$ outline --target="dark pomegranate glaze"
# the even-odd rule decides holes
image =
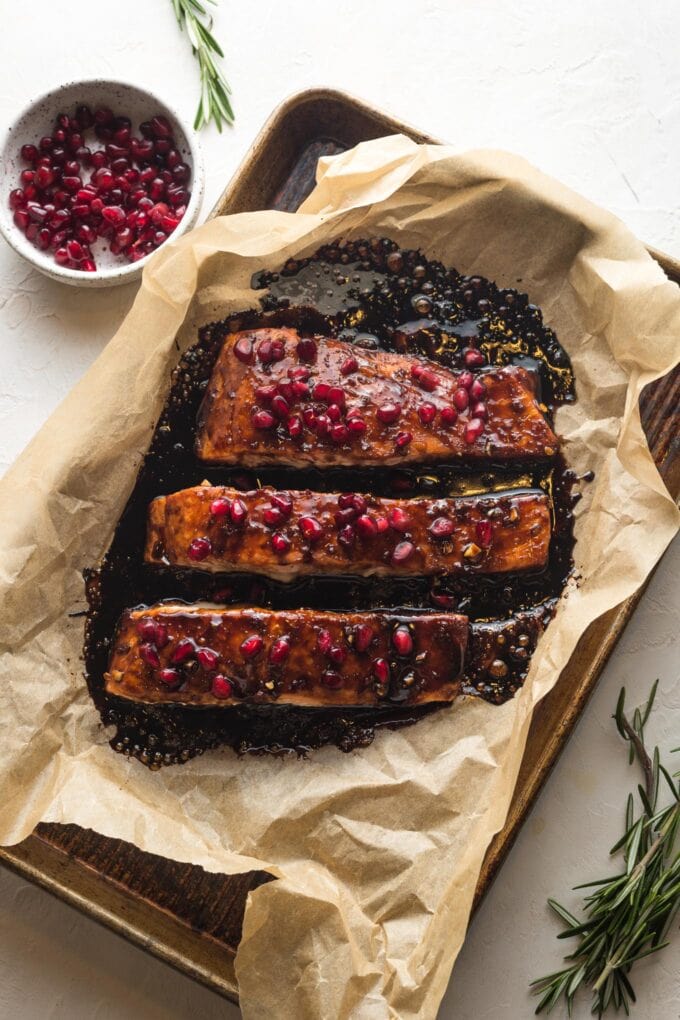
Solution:
[[[279,273],[263,272],[252,283],[261,293],[261,309],[247,311],[201,329],[198,342],[184,354],[175,370],[168,399],[134,489],[102,564],[85,573],[89,611],[86,625],[85,658],[89,690],[106,724],[116,726],[112,747],[154,768],[183,761],[223,743],[242,753],[302,753],[331,742],[346,751],[370,743],[377,727],[403,726],[443,707],[434,703],[413,708],[388,701],[385,708],[303,708],[287,705],[244,705],[221,709],[132,703],[105,693],[103,681],[116,624],[124,609],[168,599],[283,609],[308,608],[354,611],[385,608],[409,618],[435,609],[467,614],[472,624],[463,692],[499,704],[512,696],[523,682],[539,632],[548,623],[573,566],[573,507],[580,495],[562,458],[535,464],[430,464],[417,467],[298,469],[272,466],[255,472],[200,463],[193,453],[197,412],[225,334],[261,325],[294,326],[304,335],[297,350],[301,363],[315,358],[314,332],[338,337],[360,347],[421,355],[461,373],[487,365],[520,364],[536,373],[549,420],[559,404],[575,400],[573,372],[566,353],[526,296],[478,277],[467,277],[385,239],[332,243],[305,260],[288,262]],[[318,576],[287,583],[248,574],[215,574],[143,564],[147,508],[154,497],[197,484],[204,479],[246,491],[259,485],[344,493],[372,492],[381,496],[452,496],[539,486],[553,501],[553,528],[548,566],[542,571],[499,577],[478,575],[473,569],[437,578]],[[412,641],[406,621],[393,635],[394,657],[401,670],[407,667]],[[389,684],[392,660],[376,659],[371,667],[377,683]],[[262,428],[271,428],[283,421],[294,431],[297,419],[273,408]],[[212,688],[216,697],[231,697],[233,679],[218,674]],[[435,383],[427,372],[419,377],[424,399],[420,414],[429,420],[427,394]],[[284,661],[289,647],[285,640],[270,651],[276,662]],[[183,665],[172,663],[163,682],[173,686]],[[244,339],[235,355],[246,362],[255,355]],[[360,627],[355,638],[359,646],[371,644],[372,635]],[[286,537],[272,532],[272,549],[284,552]],[[257,355],[275,362],[280,353],[273,346]],[[411,554],[406,537],[394,554],[406,558]],[[323,681],[332,688],[339,676],[331,668]],[[303,525],[312,540],[317,522],[311,518]],[[159,647],[155,634],[148,634],[149,654]],[[467,401],[480,397],[473,384],[465,390]],[[350,356],[341,371],[348,376],[355,370]],[[195,550],[196,560],[209,553],[200,541]],[[253,640],[244,652],[260,654]],[[515,620],[501,636],[502,620]],[[483,545],[488,538],[482,528],[477,540]],[[233,504],[215,511],[234,514]],[[305,385],[305,369],[294,382]]]
[[[73,116],[62,113],[56,116],[53,133],[42,138],[38,145],[22,144],[19,157],[27,165],[20,175],[19,186],[8,194],[15,225],[41,250],[52,249],[56,264],[87,273],[97,269],[92,246],[107,244],[112,254],[136,263],[161,245],[181,222],[191,196],[188,187],[192,171],[177,148],[169,121],[159,114],[140,124],[140,137],[133,134],[131,120],[106,108],[91,109],[85,105],[78,105]]]

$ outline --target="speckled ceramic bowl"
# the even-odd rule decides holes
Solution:
[[[204,186],[204,166],[199,143],[194,130],[175,111],[153,93],[142,87],[114,81],[96,79],[63,85],[43,95],[29,105],[6,131],[0,151],[0,231],[16,252],[47,276],[70,285],[88,287],[107,287],[131,282],[139,277],[144,266],[153,253],[135,263],[129,263],[121,256],[112,255],[105,240],[99,239],[92,248],[98,266],[95,272],[83,272],[60,266],[55,262],[51,251],[42,251],[35,247],[15,224],[8,202],[9,191],[19,186],[19,174],[25,166],[18,153],[24,143],[37,144],[40,138],[52,132],[56,115],[62,111],[71,114],[78,104],[85,103],[91,107],[108,106],[117,114],[131,117],[135,133],[141,122],[156,114],[164,114],[172,124],[177,147],[193,171],[190,183],[191,198],[182,221],[167,240],[173,241],[189,230],[196,222],[202,201]],[[86,132],[86,145],[91,132]]]

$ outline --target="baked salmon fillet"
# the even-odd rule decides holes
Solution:
[[[206,484],[156,498],[149,506],[145,559],[147,563],[197,568],[206,571],[250,571],[283,580],[315,574],[373,575],[377,574],[430,575],[464,571],[491,574],[539,569],[547,563],[551,534],[551,508],[548,496],[539,489],[454,498],[391,499],[356,493],[324,493],[309,491],[281,491],[268,487],[248,492]]]
[[[468,621],[466,616],[442,613],[413,616],[390,612],[335,613],[311,610],[274,611],[254,608],[231,608],[165,603],[145,609],[126,610],[114,638],[105,685],[107,693],[143,703],[175,703],[196,707],[275,703],[314,707],[377,706],[386,703],[416,704],[452,701],[460,691],[468,639]]]
[[[518,366],[454,372],[426,360],[393,353],[367,350],[336,339],[303,336],[291,328],[266,328],[229,334],[217,358],[199,414],[196,441],[196,455],[205,462],[254,466],[275,462],[295,466],[358,466],[402,464],[457,459],[503,461],[553,457],[559,444],[536,399],[532,374]]]

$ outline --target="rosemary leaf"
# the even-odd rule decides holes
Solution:
[[[197,0],[170,0],[180,29],[186,33],[192,47],[192,51],[199,64],[200,88],[200,98],[193,126],[198,131],[212,120],[220,132],[224,123],[233,124],[234,114],[229,97],[231,90],[221,70],[215,62],[212,55],[223,58],[224,54],[220,45],[212,33],[212,17],[204,5]],[[218,0],[206,0],[215,7]]]
[[[548,1012],[563,998],[570,1017],[575,997],[580,988],[590,986],[593,992],[592,1013],[600,1018],[611,1007],[628,1015],[636,998],[628,973],[637,961],[658,952],[668,945],[665,937],[680,908],[680,851],[676,845],[680,829],[680,785],[661,762],[658,747],[649,755],[644,742],[644,728],[650,716],[659,681],[653,685],[645,706],[634,710],[631,722],[625,712],[625,688],[621,691],[613,717],[619,734],[629,744],[629,762],[637,761],[644,775],[644,783],[637,786],[640,814],[636,819],[635,797],[630,793],[625,808],[625,832],[609,853],[623,855],[624,870],[617,875],[581,884],[574,888],[595,890],[584,897],[584,919],[580,920],[551,898],[548,902],[565,926],[557,938],[578,938],[577,948],[564,959],[569,966],[530,983],[533,993],[541,996],[535,1013]],[[663,807],[658,805],[661,775],[673,801]]]

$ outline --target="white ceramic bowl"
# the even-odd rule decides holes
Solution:
[[[140,276],[144,266],[153,253],[135,263],[129,263],[121,256],[112,255],[105,240],[99,239],[92,248],[98,266],[95,272],[83,272],[58,265],[54,260],[52,251],[40,251],[15,224],[8,200],[9,192],[20,186],[19,173],[27,166],[21,159],[19,151],[24,143],[37,144],[41,137],[53,133],[55,116],[62,111],[72,116],[77,105],[83,103],[94,109],[103,106],[111,108],[115,114],[129,116],[136,134],[140,123],[158,113],[166,116],[172,125],[177,147],[192,170],[190,185],[191,197],[186,212],[179,225],[168,239],[174,241],[194,225],[199,214],[204,188],[204,166],[200,147],[195,131],[175,111],[153,93],[143,87],[119,82],[96,79],[66,84],[46,93],[31,103],[6,131],[0,151],[0,231],[17,253],[47,276],[70,285],[88,287],[107,287],[131,282]],[[91,144],[90,132],[86,132],[85,144]],[[95,140],[97,148],[103,144]]]

